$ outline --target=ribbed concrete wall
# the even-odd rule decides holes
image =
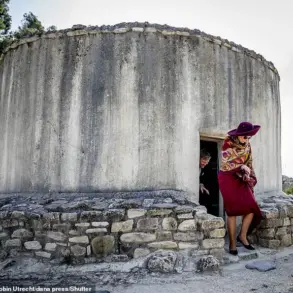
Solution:
[[[213,135],[223,135],[230,129],[236,127],[241,120],[248,120],[263,126],[260,132],[253,140],[254,162],[259,181],[257,192],[279,191],[281,187],[280,120],[279,76],[266,62],[252,58],[236,49],[210,42],[200,36],[185,36],[168,33],[131,31],[120,33],[93,31],[78,31],[48,35],[9,49],[0,65],[0,169],[0,192],[59,191],[88,191],[160,189],[170,188],[190,191],[195,200],[198,192],[199,136],[201,132]]]

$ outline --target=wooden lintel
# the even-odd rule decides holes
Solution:
[[[226,135],[216,135],[204,133],[200,133],[200,138],[201,140],[212,141],[223,141],[225,139]]]

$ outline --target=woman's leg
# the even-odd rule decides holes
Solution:
[[[245,245],[249,245],[249,242],[247,240],[247,233],[254,216],[253,212],[244,216],[243,217],[241,230],[239,236],[240,239]]]
[[[230,249],[235,250],[236,250],[236,216],[228,216],[227,223],[228,227],[228,231],[230,243]]]

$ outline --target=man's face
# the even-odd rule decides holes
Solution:
[[[211,158],[202,157],[204,158],[200,158],[200,168],[203,168],[209,163],[210,159]]]

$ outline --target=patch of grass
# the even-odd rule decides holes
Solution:
[[[283,191],[287,194],[293,195],[293,186],[287,188]]]

